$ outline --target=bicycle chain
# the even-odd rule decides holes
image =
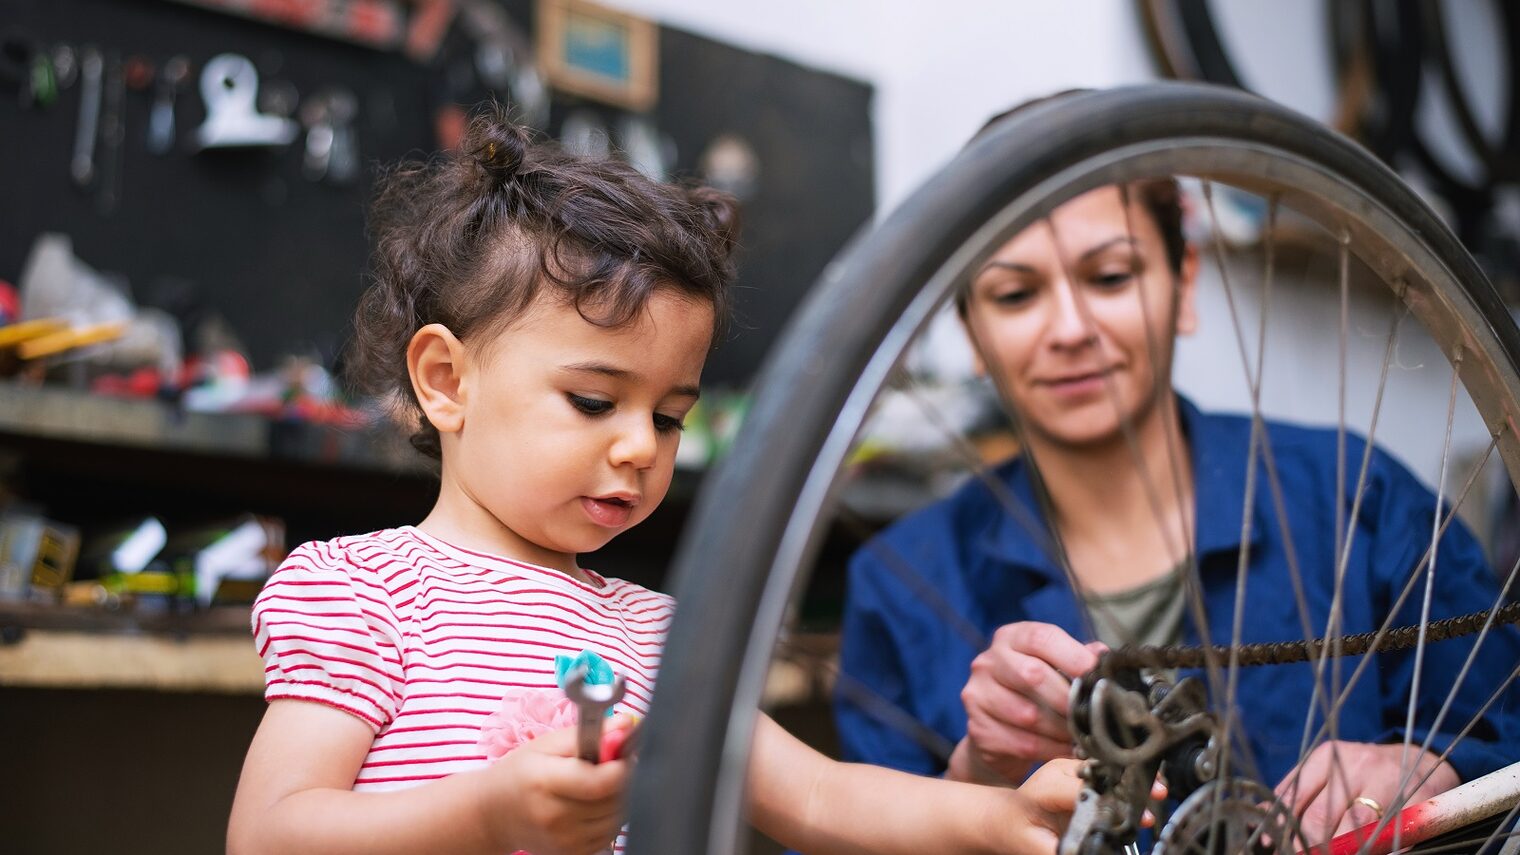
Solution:
[[[1102,654],[1098,668],[1203,668],[1210,660],[1246,666],[1298,663],[1317,660],[1326,656],[1351,656],[1370,652],[1377,644],[1379,652],[1402,650],[1419,643],[1421,627],[1407,626],[1398,629],[1311,640],[1258,643],[1239,645],[1208,645],[1127,646]],[[1499,608],[1435,621],[1425,626],[1424,639],[1428,643],[1471,634],[1482,628],[1492,615],[1494,625],[1520,623],[1520,601]]]

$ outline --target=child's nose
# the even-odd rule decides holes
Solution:
[[[614,467],[628,465],[638,469],[652,468],[656,460],[658,451],[658,438],[652,418],[630,418],[620,429],[610,449],[610,461]]]

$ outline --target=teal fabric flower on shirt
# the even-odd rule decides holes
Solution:
[[[555,655],[555,674],[556,684],[563,690],[569,675],[579,668],[585,668],[584,685],[609,685],[613,683],[616,675],[609,663],[599,654],[591,650],[583,650],[574,656]],[[609,717],[613,715],[613,709],[609,708],[606,713]]]

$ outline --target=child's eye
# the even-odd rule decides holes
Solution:
[[[588,415],[600,415],[611,411],[613,407],[613,402],[605,400],[585,397],[568,392],[567,398],[573,407]]]
[[[679,418],[656,413],[653,419],[655,427],[658,432],[664,433],[684,430],[684,422]]]

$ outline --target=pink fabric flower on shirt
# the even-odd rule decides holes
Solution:
[[[488,717],[482,726],[478,744],[483,753],[492,760],[498,759],[522,744],[550,731],[576,724],[577,708],[558,688],[534,688],[516,687],[508,690],[499,709]]]

